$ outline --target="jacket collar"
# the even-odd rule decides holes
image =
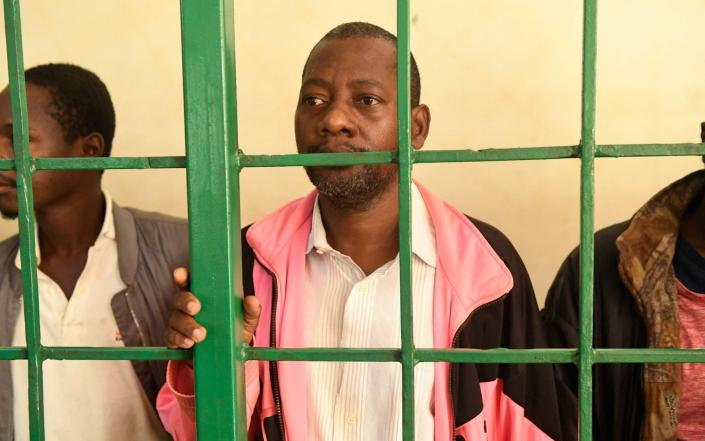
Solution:
[[[649,274],[658,270],[666,262],[670,265],[674,254],[681,218],[687,208],[705,189],[705,171],[697,171],[669,185],[654,196],[642,207],[636,212],[627,228],[617,239],[617,244],[620,254],[620,273],[624,282],[632,293],[637,293],[641,291]]]
[[[451,292],[450,305],[451,316],[449,325],[456,330],[474,309],[498,298],[510,291],[513,285],[511,273],[480,232],[465,215],[430,192],[418,182],[414,181],[427,208],[435,234],[437,257],[437,277],[444,277]],[[313,191],[305,197],[291,202],[253,225],[247,233],[247,240],[260,261],[283,280],[293,269],[288,268],[290,256],[297,255],[304,256],[307,250],[317,192]]]
[[[134,281],[138,266],[138,251],[137,234],[135,222],[133,214],[127,209],[113,202],[113,215],[115,230],[115,238],[117,242],[118,256],[118,263],[120,275],[126,286],[130,287]]]
[[[654,348],[680,348],[680,324],[678,312],[678,293],[675,275],[672,264],[681,218],[687,208],[705,189],[705,172],[700,171],[691,174],[665,188],[648,201],[633,217],[628,227],[617,239],[616,244],[619,251],[619,274],[625,285],[634,298],[645,325],[648,346]],[[642,440],[676,439],[681,383],[681,369],[678,364],[644,364],[643,373],[644,417],[642,429]]]

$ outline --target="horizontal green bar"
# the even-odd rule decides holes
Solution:
[[[493,148],[478,150],[424,150],[415,152],[414,159],[414,163],[445,163],[468,162],[503,161],[536,160],[576,158],[580,155],[578,146],[557,146],[555,147],[498,148]]]
[[[416,349],[415,354],[417,362],[434,362],[471,363],[528,363],[537,364],[560,363],[574,363],[578,352],[574,349],[514,349],[498,348],[485,350],[475,349],[447,349],[443,350],[425,349]]]
[[[290,349],[255,347],[248,346],[243,349],[245,354],[245,358],[251,360],[282,361],[330,361],[353,362],[400,362],[401,358],[401,352],[399,349],[363,348],[322,348]]]
[[[660,156],[700,156],[705,155],[705,143],[683,143],[679,144],[638,144],[616,145],[603,145],[597,146],[596,157],[637,157]]]
[[[642,363],[646,362],[653,363],[705,363],[705,349],[649,349],[642,348],[638,349],[594,349],[594,363]]]
[[[391,163],[396,161],[396,152],[384,151],[386,152],[360,152],[338,153],[321,153],[299,154],[271,155],[240,155],[240,161],[241,167],[282,167],[323,165],[330,166],[341,166],[359,164],[382,164]]]
[[[73,158],[34,158],[33,163],[36,170],[90,170],[113,169],[153,169],[176,168],[186,168],[186,161],[184,156],[165,156],[163,157],[111,157]]]
[[[114,348],[66,347],[44,347],[42,350],[43,358],[54,360],[188,360],[192,359],[192,350],[171,349],[163,347],[136,347]]]
[[[24,347],[0,347],[0,360],[11,360],[28,359],[28,354],[27,349]]]
[[[436,362],[441,361],[463,363],[570,363],[574,362],[576,355],[576,349],[509,349],[499,348],[487,350],[457,349],[440,350],[430,349],[415,349],[415,358],[416,362]],[[367,348],[324,348],[290,349],[251,347],[244,348],[246,358],[252,360],[283,361],[331,361],[354,362],[401,362],[401,351],[397,349]]]
[[[553,146],[555,147],[491,148],[479,150],[464,149],[458,150],[424,150],[414,152],[413,159],[414,163],[443,163],[513,161],[579,158],[579,146]],[[345,153],[292,154],[278,155],[241,155],[241,167],[284,167],[325,165],[330,166],[341,166],[359,164],[383,164],[396,162],[396,152],[353,152]],[[77,170],[186,168],[185,156],[164,156],[162,157],[111,157],[89,158],[33,158],[34,170]],[[681,143],[679,144],[626,144],[597,146],[596,157],[607,158],[663,156],[705,156],[705,143]],[[14,159],[0,159],[0,170],[15,170]]]

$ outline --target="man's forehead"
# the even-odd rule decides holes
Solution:
[[[304,78],[324,74],[336,73],[342,69],[346,73],[365,73],[367,78],[376,73],[380,74],[396,70],[396,49],[393,42],[379,38],[361,37],[340,39],[336,38],[322,41],[314,47],[308,59],[304,73]]]

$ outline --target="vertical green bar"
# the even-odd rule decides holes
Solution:
[[[413,440],[415,431],[414,411],[415,405],[414,383],[415,351],[413,336],[413,313],[411,271],[411,192],[412,152],[410,136],[410,15],[409,0],[397,0],[397,87],[398,99],[397,103],[398,125],[399,205],[400,286],[401,341],[402,385],[402,413],[403,439],[407,441]]]
[[[582,112],[581,149],[581,234],[580,259],[581,263],[580,282],[580,306],[579,377],[580,439],[587,440],[592,439],[592,404],[593,328],[594,234],[594,170],[595,148],[596,70],[596,46],[597,0],[584,0]]]
[[[44,441],[44,423],[42,355],[36,262],[35,218],[33,206],[32,181],[33,166],[29,150],[26,98],[19,0],[4,0],[5,26],[13,126],[13,141],[17,178],[18,216],[22,272],[22,282],[28,362],[28,384],[30,439],[36,441]]]
[[[187,154],[187,172],[192,271],[192,288],[203,304],[197,319],[209,330],[207,339],[195,348],[196,407],[198,439],[202,441],[246,440],[246,414],[242,341],[242,307],[240,250],[239,161],[237,154],[237,129],[233,0],[181,0],[182,38]]]

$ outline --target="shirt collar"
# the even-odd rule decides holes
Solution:
[[[116,238],[112,207],[113,207],[112,199],[107,191],[103,191],[103,195],[105,200],[105,206],[104,221],[99,234],[94,244],[98,244],[101,239],[106,239],[113,240]],[[41,264],[41,259],[37,227],[35,221],[35,251],[37,259],[37,265]],[[21,269],[21,259],[19,249],[15,258],[15,266],[19,269]]]
[[[430,215],[419,191],[414,183],[412,186],[412,209],[411,213],[412,241],[412,253],[422,260],[428,265],[435,268],[436,266],[437,254],[435,239],[435,232]],[[314,249],[321,253],[339,253],[337,250],[333,249],[327,241],[326,232],[323,224],[319,206],[319,200],[317,196],[313,207],[311,232],[309,234],[307,249],[306,251],[308,255]]]

